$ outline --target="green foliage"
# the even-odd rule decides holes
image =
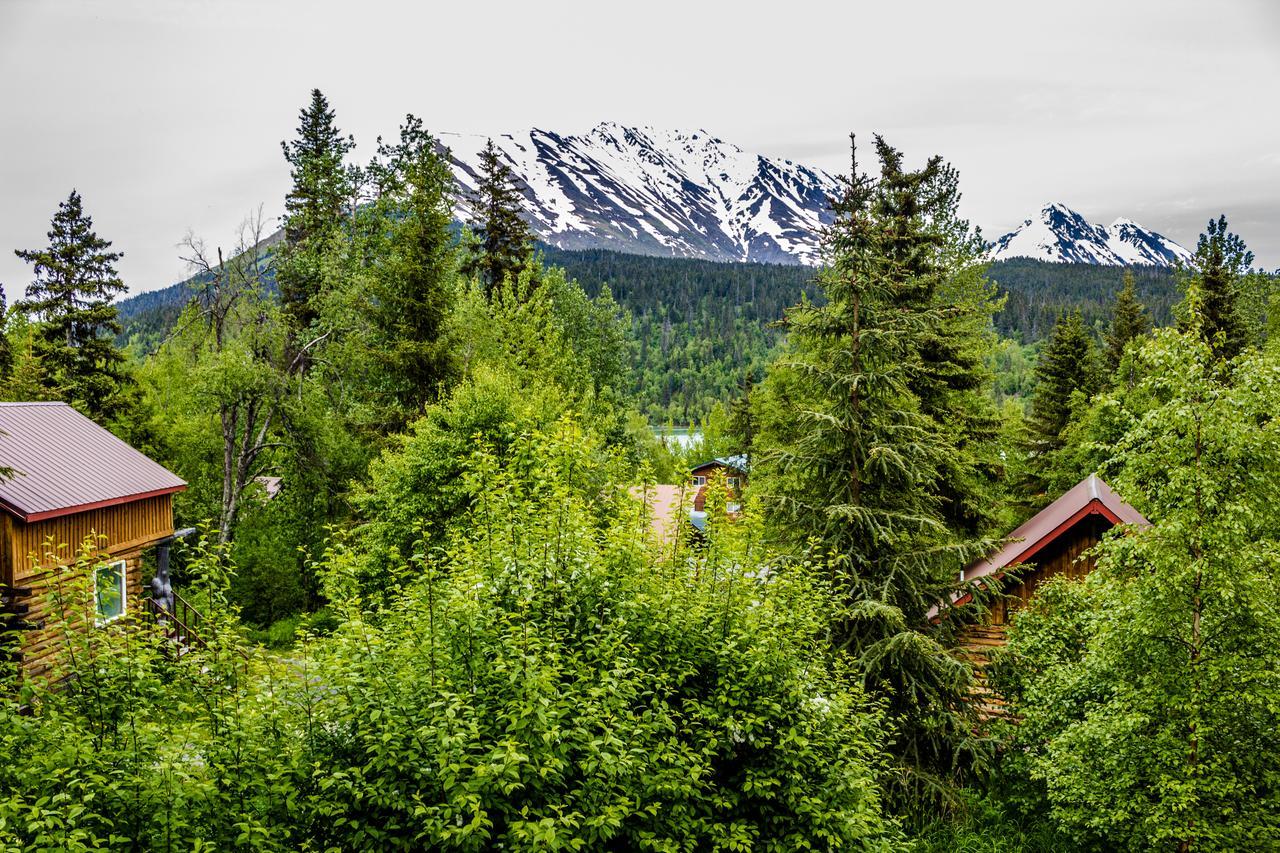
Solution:
[[[1012,339],[1001,338],[988,354],[987,359],[988,368],[992,375],[992,391],[996,405],[1002,405],[1007,401],[1012,401],[1021,407],[1027,405],[1033,393],[1035,382],[1035,368],[1039,355],[1040,346],[1036,344],[1020,344]]]
[[[466,274],[479,280],[489,296],[506,281],[518,279],[532,259],[533,237],[522,216],[524,204],[521,190],[511,170],[490,138],[480,153],[480,169],[476,189],[469,200],[472,217],[470,224],[476,240],[463,267]]]
[[[1070,839],[1063,837],[1049,821],[1012,814],[1006,804],[998,797],[975,790],[963,792],[963,803],[959,813],[948,818],[938,819],[922,827],[916,836],[914,849],[926,853],[1041,853],[1074,849]]]
[[[631,385],[641,407],[653,423],[693,424],[707,415],[713,405],[739,394],[747,377],[758,378],[784,333],[775,323],[802,293],[817,299],[813,269],[801,266],[709,262],[700,260],[638,256],[603,250],[569,251],[543,248],[545,261],[562,267],[592,295],[607,287],[630,316],[630,337],[635,341],[631,357]]]
[[[464,479],[472,508],[445,548],[415,552],[417,579],[392,611],[371,620],[354,607],[318,677],[328,688],[318,706],[309,762],[330,813],[319,813],[327,845],[344,848],[555,849],[796,849],[888,846],[894,833],[881,814],[873,774],[875,726],[856,690],[833,666],[823,646],[825,595],[799,568],[757,580],[756,567],[734,557],[654,566],[648,559],[623,487],[628,472],[589,434],[562,420],[548,430],[521,435],[501,456],[484,448],[468,462]],[[347,578],[348,556],[337,551],[329,568],[334,600],[357,601]],[[605,472],[609,485],[585,494],[579,482],[588,469]]]
[[[1238,236],[1228,231],[1225,215],[1210,221],[1201,235],[1189,271],[1184,274],[1182,283],[1185,299],[1180,309],[1183,328],[1196,328],[1201,337],[1212,346],[1217,355],[1227,358],[1235,357],[1249,342],[1249,332],[1241,303],[1241,286],[1253,261],[1253,255]]]
[[[1126,270],[1124,277],[1124,285],[1118,293],[1112,311],[1112,320],[1110,329],[1106,336],[1106,361],[1109,372],[1115,374],[1129,342],[1146,334],[1150,329],[1150,322],[1145,313],[1145,306],[1137,299],[1135,291],[1135,280],[1131,271]]]
[[[0,283],[0,389],[7,382],[13,370],[14,358],[13,347],[8,335],[7,328],[9,324],[9,315],[3,285]]]
[[[1060,263],[1021,258],[1012,258],[992,263],[988,274],[1006,300],[1003,308],[994,318],[998,334],[1028,344],[1047,339],[1062,314],[1080,310],[1085,326],[1091,329],[1105,328],[1111,322],[1115,294],[1122,289],[1125,275],[1134,278],[1136,295],[1148,309],[1152,320],[1157,325],[1168,325],[1174,317],[1174,309],[1178,299],[1178,289],[1174,271],[1169,268],[1144,265],[1121,267],[1082,263]]]
[[[802,293],[812,301],[821,300],[813,268],[796,265],[733,263],[632,255],[604,250],[562,250],[543,245],[538,249],[547,265],[561,267],[592,296],[609,287],[621,307],[631,315],[632,365],[630,388],[652,423],[691,424],[705,416],[715,402],[726,400],[739,392],[746,376],[759,378],[785,333],[777,322]],[[1090,329],[1108,323],[1124,269],[1094,265],[1049,263],[1011,258],[991,264],[987,274],[1004,301],[994,317],[997,331],[1030,347],[1046,337],[1063,311],[1079,308]],[[183,285],[131,297],[120,304],[127,334],[146,343],[158,339],[176,320],[186,293]],[[1165,268],[1137,267],[1129,270],[1137,284],[1137,294],[1149,307],[1156,323],[1167,323],[1177,294],[1172,274]],[[1270,288],[1244,288],[1259,329],[1277,314],[1262,297]],[[1272,278],[1259,276],[1261,285],[1271,285]]]
[[[121,331],[113,299],[126,290],[114,267],[123,254],[108,251],[112,244],[94,233],[92,218],[84,213],[79,193],[72,189],[67,201],[60,203],[48,233],[49,245],[43,249],[15,251],[16,256],[33,265],[34,279],[27,288],[26,297],[15,305],[16,309],[31,316],[34,323],[31,353],[41,362],[37,375],[46,394],[70,402],[96,420],[108,420],[120,415],[127,405],[125,389],[130,381],[124,370],[125,359],[114,343],[114,336]]]
[[[788,312],[789,346],[766,379],[753,481],[776,538],[798,552],[809,552],[826,566],[849,609],[833,628],[837,644],[850,653],[869,689],[888,703],[890,721],[896,728],[894,785],[902,801],[919,808],[947,797],[948,782],[982,760],[985,752],[967,696],[973,682],[970,667],[951,651],[951,626],[931,623],[928,610],[956,590],[959,568],[986,545],[947,524],[952,510],[979,492],[968,492],[982,476],[977,446],[986,438],[975,424],[987,416],[969,395],[983,382],[980,330],[992,307],[975,275],[979,245],[965,223],[955,218],[955,173],[935,157],[920,171],[902,171],[900,155],[877,138],[882,174],[875,184],[853,169],[826,240],[830,264],[819,273],[826,304],[804,303]],[[947,303],[957,292],[971,295],[957,305]]]
[[[470,516],[437,547],[412,552],[415,579],[385,608],[368,611],[350,580],[351,551],[335,545],[324,565],[325,583],[341,606],[342,623],[330,640],[304,631],[290,659],[277,662],[244,649],[225,593],[234,569],[211,541],[195,547],[190,591],[207,609],[207,644],[174,659],[160,633],[141,623],[77,630],[92,596],[83,582],[65,595],[68,688],[58,692],[33,685],[24,716],[15,697],[0,700],[0,821],[5,849],[254,850],[691,850],[901,849],[901,833],[883,811],[876,781],[881,732],[878,716],[824,644],[831,596],[802,566],[770,570],[746,524],[710,551],[655,564],[644,542],[644,522],[623,487],[630,469],[592,434],[565,418],[544,431],[525,432],[501,455],[480,442],[462,471]],[[607,487],[585,495],[578,487],[580,471],[601,467]]]
[[[351,136],[344,137],[336,126],[334,112],[319,89],[312,89],[310,103],[300,111],[296,138],[291,142],[281,142],[281,148],[291,168],[292,186],[285,200],[285,240],[277,274],[282,303],[293,329],[298,332],[306,331],[318,316],[318,307],[314,303],[322,288],[324,255],[330,241],[335,237],[350,206],[353,177],[343,160],[355,144]]]
[[[480,439],[497,452],[504,452],[522,433],[551,424],[564,413],[567,405],[553,385],[539,390],[525,387],[506,374],[484,367],[452,391],[447,399],[435,405],[370,466],[368,485],[356,490],[353,499],[363,518],[367,519],[358,534],[363,554],[362,585],[366,596],[399,582],[393,572],[407,566],[414,542],[423,537],[436,542],[464,515],[469,506],[469,494],[462,477],[473,440]]]
[[[1066,433],[1070,425],[1102,386],[1102,376],[1097,344],[1085,328],[1078,311],[1062,315],[1049,340],[1042,347],[1035,369],[1036,382],[1027,423],[1026,450],[1030,458],[1029,480],[1022,488],[1036,503],[1062,483],[1052,478],[1061,465],[1058,456],[1068,444]]]
[[[1021,718],[1012,755],[1023,755],[1022,773],[1038,788],[1041,807],[1081,846],[1103,849],[1257,849],[1277,834],[1279,768],[1270,745],[1280,701],[1280,620],[1271,604],[1280,592],[1280,492],[1280,437],[1274,417],[1280,406],[1280,364],[1257,353],[1238,359],[1224,378],[1215,350],[1196,335],[1162,331],[1135,353],[1138,382],[1114,397],[1112,419],[1127,425],[1103,466],[1103,474],[1154,523],[1150,528],[1124,531],[1104,542],[1098,567],[1082,584],[1048,584],[1032,608],[1016,620],[1010,635],[1007,689]]]
[[[369,410],[383,414],[378,420],[381,432],[400,429],[434,397],[451,373],[451,357],[443,333],[457,285],[456,252],[450,227],[453,180],[448,166],[438,152],[436,140],[424,130],[421,121],[410,114],[400,129],[400,141],[391,145],[379,140],[378,155],[367,172],[376,190],[375,200],[359,213],[365,238],[362,251],[369,260],[365,274],[355,277],[353,310],[342,315],[342,322],[358,329],[367,324],[368,334],[346,335],[351,345],[363,348],[373,370],[362,386]]]

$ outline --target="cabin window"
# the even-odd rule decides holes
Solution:
[[[122,560],[116,562],[100,564],[94,569],[94,592],[97,624],[102,625],[119,618],[125,611],[126,581],[126,563]]]
[[[739,477],[728,477],[726,482],[729,488],[733,489],[737,489],[739,485]]]
[[[705,485],[707,481],[705,476],[701,475],[694,475],[692,479],[694,487],[700,487]]]

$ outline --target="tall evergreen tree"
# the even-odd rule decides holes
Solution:
[[[47,248],[15,251],[16,256],[33,265],[34,279],[16,308],[30,315],[36,323],[35,351],[42,365],[47,388],[100,421],[114,416],[123,404],[120,394],[129,381],[124,372],[124,357],[113,340],[120,331],[114,298],[126,289],[114,266],[123,253],[108,251],[112,244],[94,233],[92,218],[83,212],[80,194],[73,189],[53,217]]]
[[[1182,324],[1184,329],[1196,324],[1202,337],[1219,357],[1231,358],[1240,353],[1248,342],[1248,328],[1239,304],[1241,284],[1255,258],[1241,238],[1229,231],[1225,215],[1216,220],[1210,220],[1204,233],[1200,235],[1191,266],[1190,276],[1184,284],[1186,296],[1183,306]],[[1199,316],[1194,320],[1188,315],[1193,312]]]
[[[301,110],[295,141],[281,143],[284,156],[291,168],[292,187],[286,198],[286,213],[284,219],[285,241],[277,271],[277,279],[283,304],[295,331],[307,329],[319,314],[315,301],[323,280],[323,255],[333,237],[337,234],[351,199],[353,179],[343,160],[354,145],[353,137],[343,135],[336,125],[334,112],[320,90],[313,88],[309,105]]]
[[[1106,337],[1106,354],[1108,370],[1113,373],[1118,368],[1126,346],[1132,340],[1146,334],[1150,329],[1150,322],[1145,312],[1145,307],[1137,298],[1135,288],[1135,279],[1132,272],[1126,269],[1123,276],[1123,286],[1117,294],[1113,307],[1111,327]]]
[[[12,346],[7,335],[7,321],[8,317],[7,306],[3,284],[0,284],[0,383],[6,382],[11,372],[13,365],[13,355]]]
[[[743,379],[740,395],[730,402],[728,414],[728,434],[738,444],[734,452],[751,455],[757,430],[757,425],[753,407],[753,396],[755,385],[755,378],[749,370]]]
[[[985,362],[995,343],[992,318],[1001,305],[991,284],[982,276],[984,243],[980,235],[958,216],[958,173],[939,157],[932,157],[921,170],[904,171],[901,154],[877,137],[877,153],[882,166],[872,213],[885,230],[880,239],[887,257],[894,304],[918,318],[913,348],[918,361],[908,379],[908,389],[918,399],[921,411],[948,435],[954,448],[944,458],[938,484],[941,511],[949,526],[971,534],[986,532],[1001,501],[992,487],[994,472],[999,466],[997,440],[999,417],[987,391],[993,378]]]
[[[386,430],[398,429],[421,412],[424,404],[434,398],[450,370],[449,351],[442,333],[456,287],[458,260],[451,228],[453,178],[447,163],[438,151],[436,140],[424,129],[421,120],[409,114],[401,128],[398,142],[390,144],[379,141],[378,156],[368,171],[379,195],[369,211],[374,221],[372,237],[380,242],[365,298],[366,315],[372,330],[370,353],[375,362]]]
[[[480,174],[477,187],[470,199],[472,218],[470,224],[479,242],[463,269],[467,275],[478,277],[490,295],[508,278],[514,281],[531,262],[533,240],[529,227],[521,216],[524,206],[522,192],[512,171],[502,160],[499,152],[490,138],[480,156]]]
[[[818,275],[826,304],[803,303],[788,312],[789,349],[767,375],[757,451],[757,484],[772,531],[780,541],[829,565],[833,584],[843,591],[849,606],[847,618],[833,628],[837,644],[853,656],[869,690],[884,701],[897,734],[894,780],[908,801],[949,789],[945,780],[985,753],[973,736],[978,723],[968,700],[973,671],[948,650],[956,641],[955,624],[931,622],[929,609],[957,590],[958,569],[986,546],[949,528],[945,514],[946,480],[958,448],[954,424],[940,422],[929,409],[944,411],[947,405],[925,398],[946,362],[925,355],[945,325],[946,308],[933,298],[945,275],[916,253],[960,253],[960,231],[912,232],[930,227],[923,188],[933,185],[943,167],[935,158],[920,172],[902,172],[898,154],[878,139],[883,177],[875,183],[853,167],[833,208],[835,220],[823,236],[828,263]]]
[[[1063,434],[1071,420],[1073,409],[1073,395],[1079,392],[1089,399],[1100,389],[1101,383],[1096,344],[1084,325],[1080,312],[1076,310],[1061,316],[1040,354],[1035,373],[1036,379],[1028,425],[1030,454],[1041,461],[1032,463],[1032,469],[1041,468],[1048,464],[1045,457],[1061,449],[1065,443]]]

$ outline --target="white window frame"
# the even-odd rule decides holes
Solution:
[[[739,479],[737,476],[733,476],[727,478],[726,482],[728,487],[732,489],[737,489],[739,485]]]
[[[707,482],[707,478],[703,475],[694,475],[692,479],[694,487],[700,487],[705,486]]]
[[[128,582],[127,577],[128,565],[125,559],[98,562],[92,570],[93,590],[93,599],[95,610],[95,625],[99,627],[109,624],[123,617],[127,611],[127,594]],[[99,574],[101,570],[119,566],[119,573],[120,613],[104,618],[98,611],[98,592]]]

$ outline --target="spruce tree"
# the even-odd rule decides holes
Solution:
[[[754,444],[757,426],[753,408],[753,398],[755,378],[750,370],[743,379],[740,393],[729,405],[727,432],[736,444],[735,453],[750,455]]]
[[[112,244],[94,233],[92,218],[83,212],[81,197],[74,189],[53,216],[47,248],[15,251],[16,256],[33,265],[34,277],[17,309],[30,315],[36,324],[34,348],[42,366],[47,389],[99,421],[111,418],[124,405],[120,395],[128,381],[124,371],[124,357],[113,341],[120,330],[114,298],[126,290],[114,266],[123,253],[108,251]]]
[[[947,781],[984,753],[985,746],[974,739],[978,721],[969,699],[973,671],[952,652],[957,640],[954,623],[930,620],[930,609],[957,590],[959,569],[988,545],[951,528],[945,514],[958,440],[956,425],[934,415],[950,407],[938,385],[950,360],[926,353],[937,344],[950,309],[934,298],[948,273],[920,254],[964,255],[962,232],[932,228],[921,209],[943,166],[935,159],[919,172],[902,172],[898,154],[878,139],[883,177],[875,183],[853,167],[833,205],[834,221],[823,235],[827,264],[818,274],[825,304],[803,303],[787,312],[788,349],[766,376],[756,454],[759,464],[756,484],[772,535],[795,552],[823,562],[848,604],[848,616],[832,628],[836,644],[850,654],[870,691],[884,702],[897,736],[892,781],[907,805],[949,789]],[[954,388],[969,384],[954,376]]]
[[[522,192],[512,171],[502,160],[500,153],[490,138],[480,155],[480,174],[476,190],[471,194],[470,203],[472,214],[470,224],[478,243],[463,270],[469,276],[478,277],[490,295],[508,279],[514,281],[531,262],[533,241],[530,229],[522,217],[524,205]]]
[[[1132,340],[1146,334],[1150,328],[1150,322],[1145,312],[1145,306],[1136,298],[1135,281],[1132,271],[1126,269],[1123,275],[1123,284],[1113,304],[1111,327],[1106,337],[1106,355],[1109,372],[1114,373],[1119,365],[1126,346]]]
[[[913,350],[918,361],[907,382],[923,413],[950,438],[953,448],[944,458],[938,485],[942,513],[949,526],[969,534],[987,533],[1002,501],[991,480],[1000,466],[997,442],[1000,421],[988,391],[993,378],[985,359],[994,346],[993,317],[1003,303],[983,275],[983,239],[958,213],[958,172],[935,155],[921,170],[909,171],[902,168],[902,155],[877,137],[877,153],[882,166],[873,203],[873,215],[885,230],[880,239],[888,261],[893,303],[916,318]]]
[[[1248,342],[1247,325],[1239,304],[1241,284],[1253,262],[1253,256],[1240,237],[1228,231],[1226,216],[1221,216],[1216,220],[1210,220],[1204,233],[1200,234],[1189,277],[1184,284],[1186,295],[1183,305],[1182,326],[1184,330],[1197,325],[1201,336],[1219,357],[1231,358],[1240,353]],[[1198,315],[1193,319],[1189,315],[1192,311]]]
[[[1036,382],[1028,425],[1029,431],[1029,450],[1033,457],[1043,457],[1061,449],[1064,444],[1063,432],[1071,421],[1073,396],[1077,391],[1089,399],[1099,390],[1101,383],[1097,361],[1097,347],[1085,326],[1078,309],[1060,317],[1040,354],[1035,370]],[[1033,462],[1032,467],[1048,464],[1042,458],[1039,463]]]
[[[313,88],[309,105],[301,110],[295,141],[281,143],[284,156],[291,168],[292,187],[286,197],[284,222],[285,240],[277,275],[282,301],[295,332],[307,329],[318,316],[318,306],[314,303],[323,282],[323,255],[341,225],[352,191],[352,177],[344,163],[345,156],[354,146],[353,138],[342,134],[336,125],[334,112],[320,90]]]
[[[434,397],[450,371],[450,352],[442,333],[455,290],[458,261],[451,226],[453,177],[435,139],[424,129],[421,120],[409,114],[401,128],[397,143],[379,143],[377,157],[368,172],[378,189],[378,197],[369,210],[373,223],[373,237],[381,242],[366,295],[366,315],[372,329],[370,354],[375,363],[385,430],[400,429]]]
[[[0,385],[8,379],[13,367],[13,355],[12,346],[7,335],[7,322],[8,316],[6,299],[3,284],[0,284]]]

